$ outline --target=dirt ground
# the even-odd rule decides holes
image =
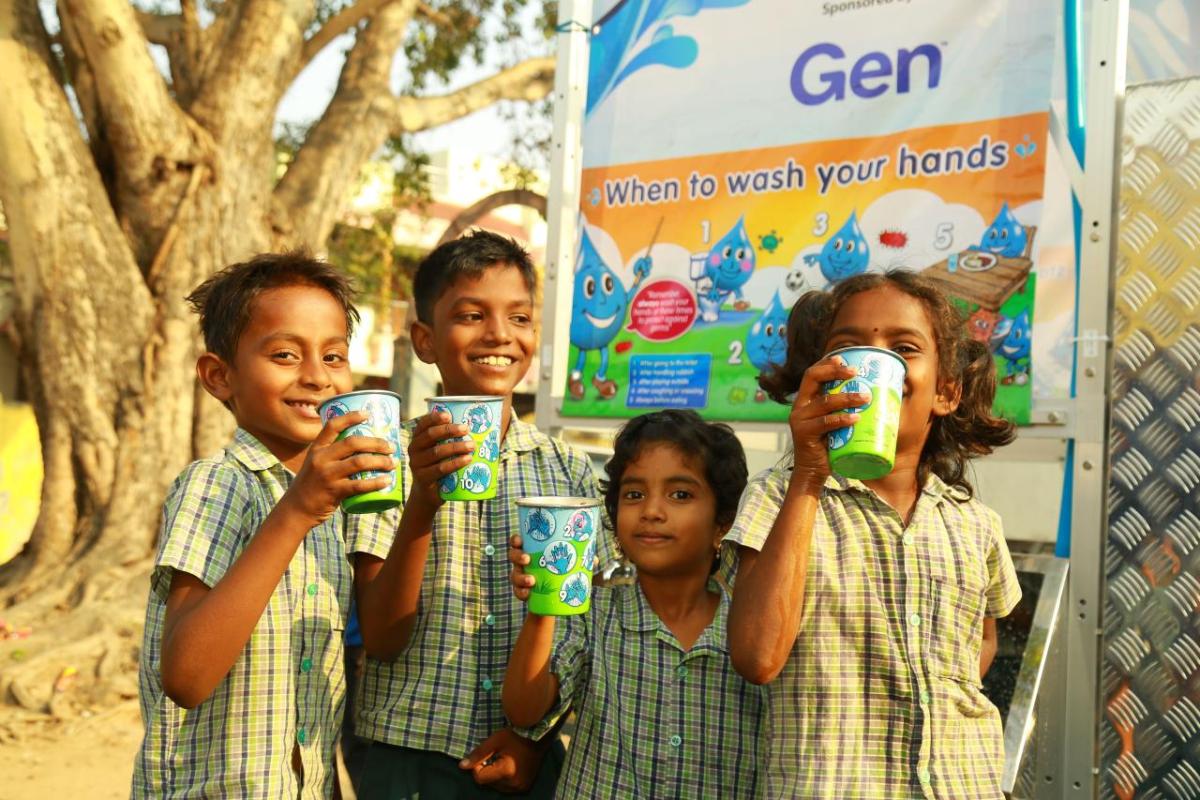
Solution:
[[[142,729],[136,700],[128,700],[101,712],[62,721],[44,714],[32,714],[7,707],[0,707],[0,763],[3,777],[0,781],[0,800],[56,800],[60,798],[87,798],[91,800],[128,799],[134,754],[140,742]]]

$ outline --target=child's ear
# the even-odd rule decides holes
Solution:
[[[934,397],[932,412],[935,416],[947,416],[955,412],[960,405],[962,394],[962,381],[944,382]]]
[[[233,393],[230,381],[230,367],[221,357],[211,352],[204,352],[197,361],[196,368],[197,376],[206,391],[215,398],[223,403],[228,403]]]
[[[435,356],[432,327],[425,323],[420,321],[414,321],[410,329],[410,340],[413,347],[413,351],[421,361],[427,364],[434,364],[436,360]]]

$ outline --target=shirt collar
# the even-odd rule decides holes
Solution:
[[[669,634],[668,630],[650,606],[639,584],[635,581],[632,585],[614,587],[617,598],[621,623],[625,629],[633,631],[651,631],[660,630],[664,633]],[[729,599],[727,592],[714,577],[709,577],[708,588],[719,593],[719,604],[713,620],[693,646],[692,652],[705,645],[724,653],[729,653],[726,634]]]
[[[235,431],[233,440],[226,448],[227,453],[249,470],[256,472],[268,470],[281,462],[254,435],[239,427]]]

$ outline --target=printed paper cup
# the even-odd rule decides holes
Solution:
[[[852,426],[830,432],[826,437],[831,469],[842,476],[864,480],[877,479],[889,473],[893,467],[907,365],[900,356],[888,350],[872,347],[848,347],[833,351],[827,355],[838,355],[849,365],[857,368],[859,374],[852,379],[827,382],[823,388],[826,394],[869,392],[872,399],[867,405],[845,411],[860,413],[860,419]]]
[[[596,542],[600,532],[600,500],[592,498],[562,497],[529,497],[518,499],[519,527],[524,552],[530,556],[531,563],[524,570],[536,578],[528,603],[528,611],[546,616],[564,616],[582,614],[590,609],[592,568],[596,555]]]
[[[450,414],[454,423],[468,427],[468,437],[476,443],[470,464],[444,477],[439,487],[439,494],[443,500],[483,500],[495,497],[497,488],[503,398],[498,396],[443,396],[427,398],[429,412],[440,411]]]
[[[400,431],[401,411],[401,399],[399,395],[389,391],[363,390],[336,396],[321,404],[319,411],[323,424],[331,419],[355,411],[365,411],[370,415],[368,420],[350,427],[337,436],[339,440],[352,436],[369,436],[389,440],[393,446],[393,453],[398,465],[401,457]],[[396,506],[403,502],[402,488],[398,479],[398,470],[388,471],[366,471],[353,476],[357,479],[388,475],[391,479],[389,485],[383,489],[351,496],[342,500],[341,507],[348,513],[377,513]]]

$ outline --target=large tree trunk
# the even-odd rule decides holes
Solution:
[[[436,14],[414,0],[360,0],[336,15],[306,44],[302,35],[313,17],[313,0],[245,0],[221,4],[216,20],[201,31],[193,0],[182,0],[180,15],[160,16],[133,11],[126,0],[61,0],[63,61],[56,61],[35,0],[0,0],[0,200],[7,218],[14,269],[19,356],[41,432],[45,474],[39,519],[28,547],[14,562],[0,568],[0,608],[10,623],[36,625],[33,637],[17,643],[0,640],[0,701],[56,710],[55,678],[64,665],[78,668],[103,699],[128,694],[162,499],[170,481],[191,458],[213,454],[227,440],[234,424],[228,412],[198,388],[193,371],[200,344],[185,296],[213,271],[262,251],[304,244],[320,249],[361,166],[389,134],[439,125],[503,98],[540,97],[549,89],[550,61],[534,59],[457,92],[430,98],[395,97],[388,88],[391,65],[412,14]],[[365,20],[324,123],[317,124],[283,183],[276,183],[272,114],[293,78],[323,44]],[[147,54],[146,38],[164,44],[172,58],[173,93]],[[64,76],[75,88],[77,119],[63,87]]]

